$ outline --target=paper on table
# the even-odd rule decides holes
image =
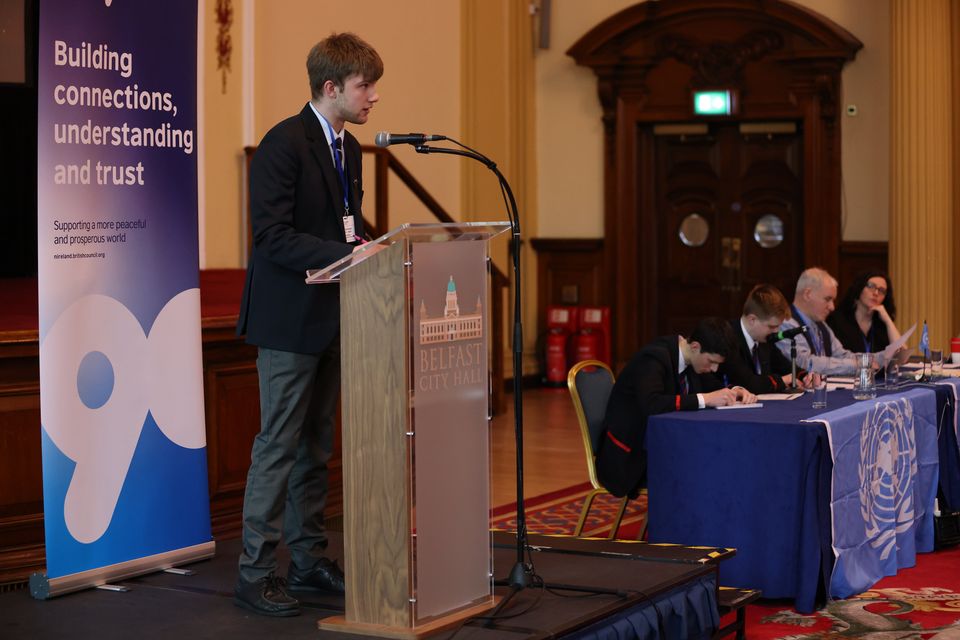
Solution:
[[[801,391],[797,393],[771,393],[759,394],[756,396],[758,400],[793,400],[804,395]]]
[[[907,339],[912,335],[916,327],[916,323],[913,325],[896,340],[888,345],[883,352],[883,362],[889,362],[897,351],[906,344]],[[909,355],[908,351],[905,355]]]
[[[755,408],[759,408],[763,406],[763,404],[758,402],[756,403],[735,404],[716,407],[718,409],[736,409]]]

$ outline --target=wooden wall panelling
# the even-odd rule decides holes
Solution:
[[[838,271],[835,275],[838,281],[838,297],[842,298],[846,290],[857,275],[864,271],[871,270],[880,270],[889,273],[888,258],[888,242],[850,241],[841,242],[839,265]]]
[[[253,439],[259,431],[259,397],[255,348],[244,344],[234,336],[232,326],[204,327],[204,387],[206,414],[209,488],[212,530],[215,538],[235,537],[240,529],[245,482]]]
[[[543,337],[546,331],[546,310],[548,305],[609,305],[604,278],[604,239],[558,239],[536,238],[530,242],[537,255],[537,335]],[[544,357],[541,352],[538,357]]]
[[[0,332],[0,585],[24,579],[30,572],[42,569],[45,562],[42,504],[42,483],[40,457],[41,446],[40,431],[39,363],[36,331]]]

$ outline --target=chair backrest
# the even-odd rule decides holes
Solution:
[[[609,366],[599,360],[587,360],[576,363],[568,372],[568,386],[577,415],[583,441],[590,479],[595,488],[599,488],[595,468],[595,453],[603,436],[603,422],[607,404],[615,379]]]

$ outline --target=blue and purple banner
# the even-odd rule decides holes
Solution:
[[[135,563],[145,571],[144,558],[158,557],[157,566],[169,566],[178,549],[212,547],[208,501],[202,377],[198,275],[197,174],[197,0],[44,0],[40,6],[38,110],[38,253],[41,408],[47,580],[89,572],[95,585],[97,568]]]

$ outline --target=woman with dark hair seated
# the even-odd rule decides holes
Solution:
[[[867,271],[859,275],[848,289],[835,311],[828,317],[827,322],[845,348],[855,352],[879,352],[901,336],[894,322],[896,310],[891,281],[883,271]]]

